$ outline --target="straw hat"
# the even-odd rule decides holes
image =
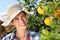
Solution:
[[[6,17],[6,12],[1,12],[0,15],[0,21],[4,22]]]
[[[19,4],[12,4],[8,6],[7,9],[7,14],[6,19],[2,25],[3,26],[8,26],[10,23],[14,18],[15,17],[19,14],[19,12],[23,11],[27,13],[26,14],[28,17],[29,15],[34,13],[30,12],[29,12],[23,9],[25,8],[21,5]]]

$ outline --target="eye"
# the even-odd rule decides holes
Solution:
[[[22,15],[22,17],[26,17],[26,15]]]
[[[20,20],[17,18],[15,18],[15,20]]]

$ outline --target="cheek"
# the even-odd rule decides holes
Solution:
[[[16,27],[18,25],[18,21],[13,21],[13,23]]]
[[[22,18],[22,21],[25,23],[27,23],[27,19],[26,18]]]

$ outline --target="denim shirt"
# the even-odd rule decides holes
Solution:
[[[2,38],[4,39],[1,40],[18,40],[18,38],[16,36],[16,30],[13,31],[13,32],[9,34]],[[40,40],[39,34],[37,32],[29,31],[28,32],[27,36],[30,36],[30,40]]]

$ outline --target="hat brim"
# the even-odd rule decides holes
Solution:
[[[9,16],[8,16],[4,22],[5,23],[0,24],[3,26],[8,26],[13,19],[19,14],[19,12],[23,11],[26,12],[26,16],[28,16],[32,14],[32,13],[25,10],[21,10],[17,11],[13,14]]]

